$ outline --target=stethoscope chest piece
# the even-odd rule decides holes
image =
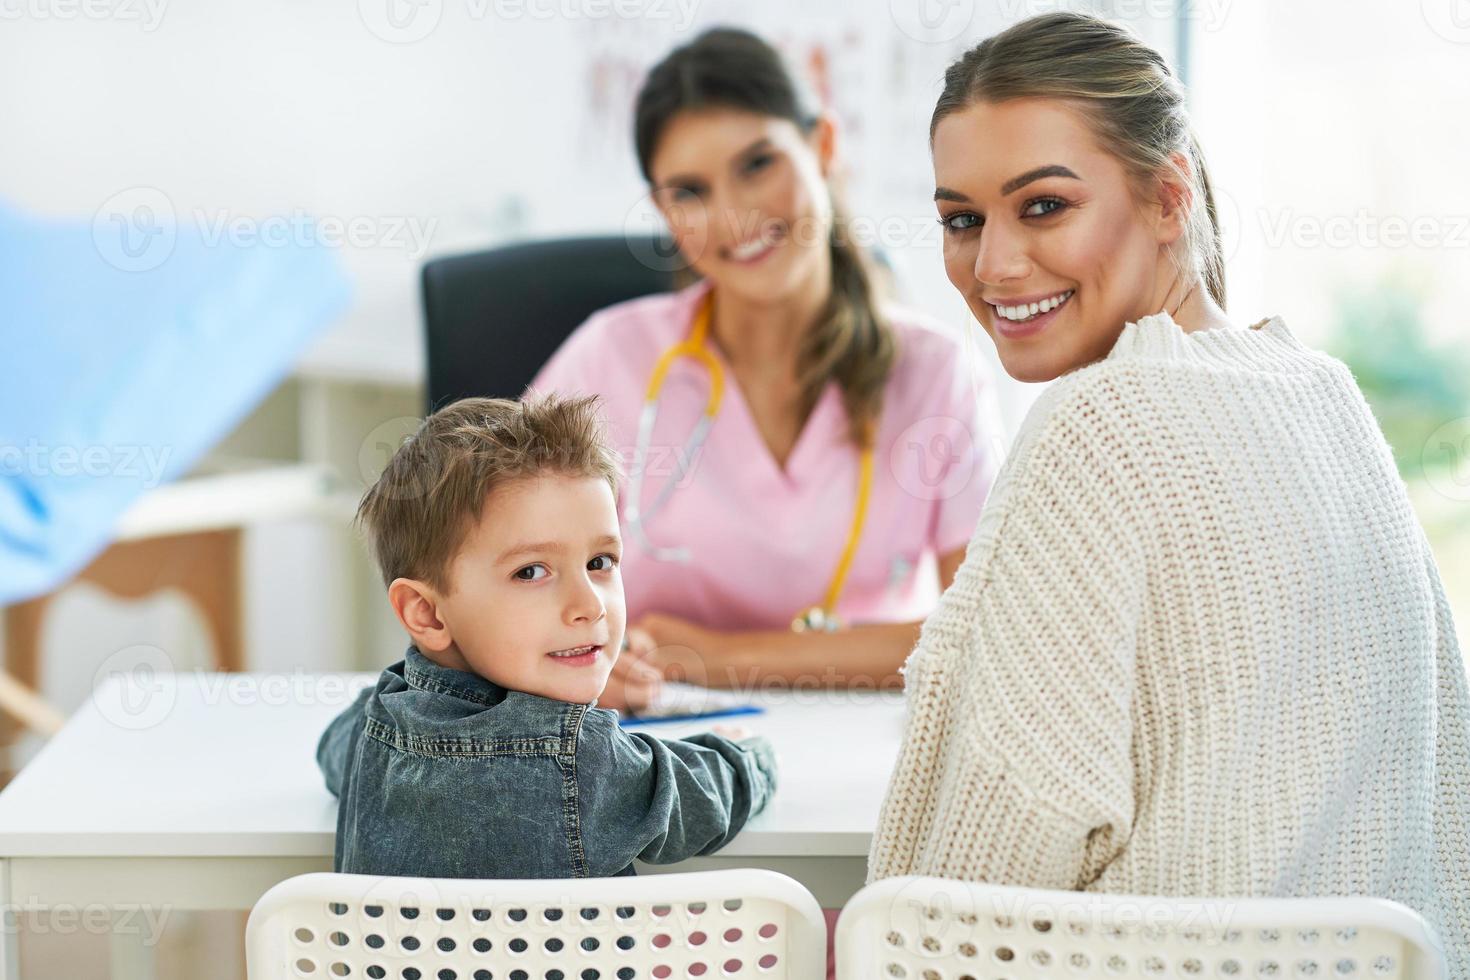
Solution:
[[[812,632],[835,632],[841,629],[843,625],[841,618],[819,606],[813,606],[803,612],[792,620],[791,627],[792,631],[797,633]]]

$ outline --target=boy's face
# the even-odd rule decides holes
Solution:
[[[488,497],[480,519],[449,566],[450,595],[439,597],[437,613],[452,641],[446,652],[448,666],[462,666],[508,689],[583,704],[599,697],[620,651],[625,627],[625,603],[620,571],[622,545],[614,496],[606,480],[549,473],[500,485]],[[464,664],[454,663],[456,651]]]

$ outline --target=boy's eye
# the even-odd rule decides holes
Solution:
[[[614,556],[610,554],[605,554],[595,557],[589,564],[590,569],[600,571],[609,571],[616,567],[618,563],[618,559]]]
[[[522,568],[513,573],[513,577],[519,580],[526,581],[531,581],[538,580],[545,575],[538,576],[534,574],[538,569],[542,572],[548,574],[544,565],[538,564],[533,564]]]

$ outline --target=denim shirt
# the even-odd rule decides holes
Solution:
[[[318,742],[317,758],[329,790],[340,798],[333,868],[340,872],[406,876],[473,878],[555,878],[633,874],[633,860],[667,864],[720,849],[768,802],[775,786],[775,757],[763,737],[736,742],[708,733],[670,741],[620,728],[614,711],[508,690],[472,673],[441,667],[410,646],[404,660],[384,670],[377,683],[332,721]]]

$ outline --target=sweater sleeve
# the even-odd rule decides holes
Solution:
[[[1127,843],[1134,814],[1131,715],[1134,699],[1134,657],[1146,579],[1138,529],[1126,503],[1138,481],[1125,433],[1111,423],[1104,405],[1072,386],[1047,392],[1027,421],[998,480],[956,580],[924,627],[906,669],[909,722],[870,854],[870,880],[901,874],[927,874],[1040,887],[1077,888],[1096,878]]]
[[[1464,871],[1461,856],[1470,852],[1470,829],[1458,815],[1470,812],[1470,718],[1464,706],[1470,702],[1470,686],[1450,607],[1429,543],[1421,537],[1435,608],[1436,662],[1437,686],[1435,758],[1434,763],[1437,773],[1435,806],[1436,872],[1445,905],[1441,919],[1447,934],[1441,938],[1455,949],[1453,959],[1470,960],[1470,891],[1456,884],[1463,881]]]

